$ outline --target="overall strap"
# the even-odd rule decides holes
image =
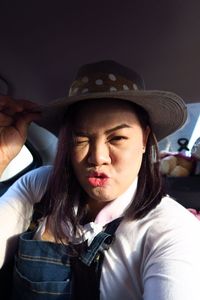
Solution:
[[[100,279],[102,267],[104,256],[104,251],[108,250],[113,240],[115,232],[117,229],[122,219],[123,218],[118,218],[107,225],[104,231],[101,232],[95,237],[90,246],[85,249],[84,250],[79,257],[73,258],[72,259],[73,279],[73,299],[76,300],[84,299],[91,300],[98,300],[100,295],[100,289],[99,291],[100,283]]]
[[[104,232],[108,233],[109,234],[114,235],[114,234],[123,218],[124,217],[120,217],[107,224],[106,228]]]
[[[105,230],[96,235],[92,242],[90,246],[88,247],[83,251],[82,252],[79,258],[83,263],[89,266],[90,266],[92,262],[93,262],[99,252],[100,253],[104,251],[104,250],[108,250],[109,247],[113,240],[115,232],[117,229],[122,219],[123,218],[118,218],[107,224]]]

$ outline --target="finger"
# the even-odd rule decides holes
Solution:
[[[0,96],[0,111],[6,111],[7,114],[11,114],[10,115],[23,110],[23,109],[20,103],[17,103],[16,100],[15,100],[8,96]]]
[[[0,112],[0,127],[2,127],[9,126],[13,124],[13,118],[12,118],[9,116],[5,114]]]
[[[37,112],[42,111],[42,110],[41,106],[36,103],[29,100],[19,99],[17,100],[12,98],[8,96],[0,96],[0,109],[1,111],[5,111],[7,115],[13,115],[18,112],[24,112],[22,111],[31,112]]]
[[[6,115],[9,116],[14,116],[17,112],[12,109],[8,108],[5,108],[1,110],[1,113]]]
[[[24,112],[42,112],[43,110],[43,106],[40,105],[36,103],[29,100],[19,99],[18,98],[17,102],[20,106]]]

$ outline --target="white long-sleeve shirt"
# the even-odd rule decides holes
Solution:
[[[189,212],[183,207],[169,197],[165,197],[157,207],[150,212],[147,216],[140,220],[129,221],[123,220],[116,232],[116,238],[110,249],[105,254],[103,265],[100,286],[100,300],[200,300],[199,284],[200,276],[200,222]],[[27,229],[31,218],[33,204],[40,200],[45,191],[51,167],[42,167],[27,174],[18,180],[0,199],[0,264],[2,265],[4,260],[6,251],[11,255],[15,249],[14,245],[16,240],[15,236]],[[134,183],[125,194],[106,207],[99,213],[94,222],[85,225],[85,233],[88,237],[93,234],[96,227],[98,232],[99,228],[112,220],[122,215],[124,211],[132,200],[136,188]],[[10,240],[12,240],[12,247]]]

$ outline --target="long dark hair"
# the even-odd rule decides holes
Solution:
[[[51,216],[49,225],[52,233],[57,241],[62,241],[65,237],[65,232],[64,227],[71,224],[75,233],[78,225],[86,212],[86,200],[85,193],[78,182],[72,168],[70,157],[71,144],[73,141],[73,121],[78,110],[81,109],[82,105],[88,105],[84,103],[79,102],[70,106],[67,110],[61,126],[59,137],[57,153],[55,158],[54,165],[48,184],[46,192],[41,200],[43,212],[43,216]],[[161,178],[159,170],[157,141],[151,129],[150,132],[138,177],[138,185],[135,198],[131,205],[126,212],[125,216],[130,219],[139,219],[143,217],[160,202],[163,195],[162,189]],[[138,105],[131,104],[134,112],[136,114],[143,129],[147,129],[147,126],[151,128],[149,117],[146,111]],[[74,196],[78,194],[78,209],[76,213],[74,208],[77,200]],[[95,100],[87,100],[91,102]]]

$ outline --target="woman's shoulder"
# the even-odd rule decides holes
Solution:
[[[145,240],[151,244],[158,243],[160,239],[160,241],[168,243],[169,241],[182,240],[182,241],[187,240],[196,240],[196,243],[200,245],[200,222],[191,212],[176,201],[168,196],[162,198],[161,202],[144,217],[141,219],[130,221],[123,221],[124,226],[121,228],[123,232],[128,232],[129,236],[131,237],[133,233],[135,239],[140,241]]]
[[[2,197],[3,198],[7,200],[5,201],[16,199],[24,199],[29,202],[34,203],[40,201],[40,200],[46,189],[48,182],[48,180],[52,171],[52,166],[48,165],[50,166],[43,166],[30,171],[25,174],[18,179],[7,191]]]
[[[199,257],[200,249],[200,221],[190,212],[184,207],[173,199],[167,196],[163,198],[159,204],[142,219],[130,221],[123,221],[123,225],[119,230],[123,239],[128,239],[130,245],[132,245],[140,257],[149,258],[159,257],[165,255],[168,257],[181,255],[184,257],[191,254],[194,257],[189,259],[196,259]]]
[[[34,169],[28,172],[24,175],[21,177],[24,178],[22,177],[26,178],[41,177],[47,175],[48,175],[52,172],[53,166],[51,165],[44,165],[46,166],[42,166]]]
[[[48,177],[50,176],[53,167],[50,165],[45,165],[47,166],[42,166],[32,170],[23,175],[23,176],[16,181],[16,184],[19,184],[34,185],[35,183],[39,184],[41,182],[46,182]]]
[[[198,222],[197,218],[194,218],[194,216],[189,210],[179,203],[174,199],[167,195],[168,196],[163,197],[161,201],[157,206],[156,208],[152,210],[147,218],[149,217],[150,219],[152,218],[156,220],[161,220],[168,221],[169,223],[173,221],[176,222],[180,223],[181,219],[182,220],[187,223],[188,222],[190,223],[194,221],[195,224],[199,224],[200,226],[200,222]]]
[[[46,189],[48,182],[49,179],[52,172],[53,167],[51,165],[47,165],[35,169],[27,173],[23,176],[21,178],[17,184],[18,186],[21,185],[27,189],[28,189],[29,193],[32,194],[32,197],[36,198],[36,202],[40,200]]]
[[[155,228],[160,227],[160,231],[163,227],[163,230],[175,228],[180,228],[180,230],[186,230],[184,231],[193,230],[200,230],[200,223],[198,219],[187,209],[175,200],[169,196],[165,196],[157,206],[157,207],[150,212],[144,219],[144,222],[149,222],[151,225],[151,229]]]
[[[167,245],[172,244],[178,244],[183,246],[187,248],[189,244],[195,246],[200,250],[200,221],[189,211],[175,200],[167,196],[161,200],[160,204],[145,217],[141,222],[142,226],[146,226],[146,231],[145,238],[148,243],[153,244],[163,244]]]

